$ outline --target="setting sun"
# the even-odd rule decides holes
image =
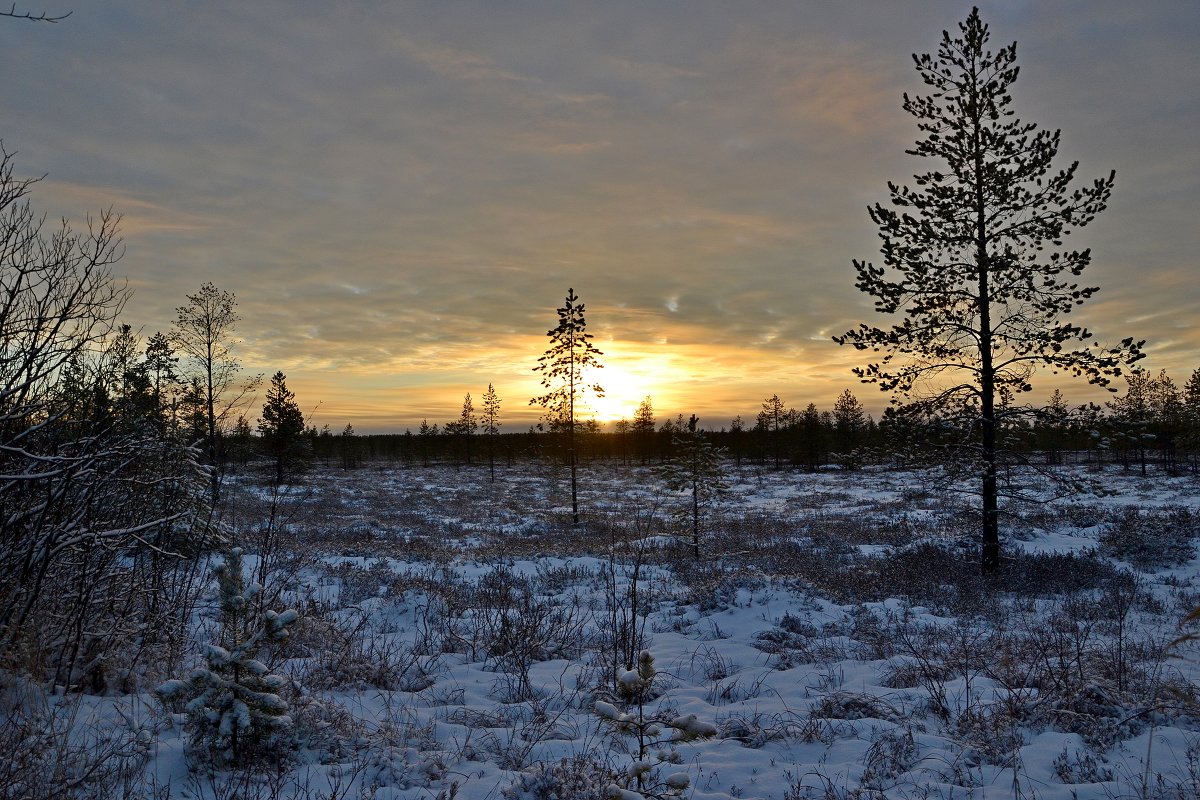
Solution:
[[[599,422],[614,422],[623,418],[631,419],[639,403],[648,395],[652,395],[651,376],[644,374],[642,370],[633,371],[621,366],[615,367],[607,365],[596,377],[605,392],[603,397],[588,396],[586,413],[594,415]]]

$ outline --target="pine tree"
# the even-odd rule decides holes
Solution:
[[[827,420],[823,419],[822,414],[814,403],[809,403],[804,410],[797,415],[795,427],[799,435],[800,445],[799,450],[809,471],[816,472],[820,469],[826,449]]]
[[[1053,465],[1062,464],[1061,452],[1068,435],[1071,418],[1071,414],[1062,391],[1056,388],[1049,399],[1047,405],[1039,412],[1036,431],[1039,445],[1044,451],[1047,464]]]
[[[731,448],[735,461],[736,468],[740,469],[742,460],[743,437],[745,432],[745,424],[741,416],[737,415],[731,420],[729,432],[729,438],[732,444]]]
[[[775,468],[780,469],[782,465],[783,449],[783,432],[787,418],[787,410],[784,403],[776,393],[763,401],[759,417],[762,429],[769,442],[769,449],[773,455]]]
[[[1074,374],[1103,387],[1141,355],[1140,344],[1128,339],[1109,349],[1090,342],[1091,332],[1062,318],[1098,291],[1074,282],[1090,262],[1090,250],[1060,250],[1064,236],[1089,222],[1106,207],[1116,174],[1073,189],[1077,164],[1053,171],[1061,135],[1014,119],[1010,89],[1018,74],[1015,45],[988,51],[989,31],[974,8],[955,39],[945,31],[937,56],[915,55],[916,69],[932,94],[904,98],[903,108],[915,117],[923,138],[907,153],[934,161],[932,170],[915,176],[916,189],[889,183],[892,209],[879,203],[869,210],[883,240],[883,267],[855,260],[858,289],[876,298],[876,311],[904,318],[888,329],[863,325],[834,340],[862,351],[883,352],[882,359],[855,370],[862,379],[894,394],[903,409],[956,425],[978,470],[983,521],[981,567],[993,573],[1000,565],[997,472],[997,429],[1011,415],[1031,411],[1011,402],[1002,414],[998,408],[1003,392],[1018,395],[1031,389],[1031,378],[1038,367]]]
[[[188,681],[172,680],[159,687],[156,693],[167,703],[185,698],[193,737],[193,746],[205,749],[220,761],[235,765],[280,745],[282,735],[291,724],[287,704],[278,694],[286,679],[272,674],[259,659],[260,652],[267,646],[283,642],[289,636],[288,627],[299,617],[296,611],[254,613],[254,602],[262,587],[256,583],[247,584],[244,577],[241,550],[235,547],[213,571],[218,583],[221,629],[218,641],[204,649],[205,666],[194,670]]]
[[[1200,369],[1195,369],[1184,386],[1182,394],[1182,420],[1183,432],[1181,440],[1189,461],[1191,471],[1195,473],[1197,465],[1196,455],[1200,448]]]
[[[542,407],[553,431],[566,431],[570,474],[573,524],[579,525],[577,485],[576,420],[577,408],[588,393],[602,398],[604,391],[600,384],[586,382],[585,377],[587,370],[603,368],[597,357],[604,354],[591,343],[593,336],[586,332],[585,307],[570,287],[564,306],[557,309],[559,324],[546,333],[552,342],[533,370],[542,374],[541,383],[548,393],[530,399],[530,404]]]
[[[465,454],[467,464],[472,464],[472,453],[471,446],[472,438],[479,426],[471,394],[467,393],[464,398],[457,426],[457,432],[463,437]]]
[[[662,466],[661,475],[668,491],[686,494],[688,503],[678,516],[690,527],[693,556],[699,559],[702,522],[707,512],[719,503],[727,488],[722,463],[724,451],[713,446],[703,431],[698,428],[698,417],[691,415],[684,431],[675,432],[671,458]]]
[[[1111,415],[1111,435],[1107,443],[1109,447],[1115,450],[1125,469],[1130,468],[1131,456],[1141,462],[1143,474],[1145,470],[1144,450],[1150,419],[1148,392],[1148,376],[1144,370],[1136,369],[1126,376],[1126,391],[1105,404]]]
[[[1161,465],[1173,475],[1176,471],[1176,452],[1178,441],[1183,434],[1184,424],[1183,397],[1181,392],[1164,368],[1156,377],[1151,379],[1148,386],[1148,396],[1151,418],[1151,430],[1159,451]]]
[[[715,725],[698,719],[696,715],[647,714],[647,705],[654,695],[658,673],[651,653],[644,649],[638,657],[636,668],[627,670],[618,677],[616,699],[626,710],[622,710],[612,703],[602,700],[595,702],[594,711],[601,721],[610,726],[614,734],[629,737],[632,745],[629,749],[633,762],[615,783],[605,787],[605,796],[619,800],[666,800],[685,796],[692,783],[686,772],[677,771],[664,775],[659,771],[662,767],[680,763],[675,748],[677,744],[712,738],[719,732]]]
[[[351,423],[347,423],[340,435],[339,442],[343,466],[346,469],[357,469],[361,459],[361,449],[353,427]]]
[[[431,446],[434,439],[438,434],[438,427],[436,423],[431,426],[428,423],[427,419],[423,419],[418,431],[423,466],[428,467],[430,462],[429,459]]]
[[[842,392],[835,403],[833,410],[833,428],[835,457],[839,460],[843,469],[850,470],[858,469],[861,464],[861,457],[855,452],[863,445],[867,424],[866,410],[849,389]]]
[[[306,445],[304,416],[291,391],[286,387],[286,375],[278,370],[272,377],[257,429],[263,437],[264,447],[275,463],[276,483],[282,484],[287,474],[302,460]]]
[[[641,402],[636,410],[632,427],[637,447],[641,455],[643,464],[648,463],[652,455],[656,424],[651,396],[647,395]]]
[[[495,442],[501,425],[499,416],[500,412],[501,402],[492,384],[489,383],[483,399],[483,413],[481,419],[481,426],[482,432],[487,438],[490,480],[495,483]]]

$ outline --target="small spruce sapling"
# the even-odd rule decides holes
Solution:
[[[598,700],[594,707],[597,716],[611,727],[616,734],[628,736],[636,740],[636,757],[619,782],[606,786],[606,795],[617,800],[663,800],[682,796],[691,784],[686,772],[680,771],[662,775],[659,768],[665,764],[677,764],[681,762],[674,745],[714,737],[718,731],[714,725],[698,720],[695,714],[673,717],[646,714],[646,704],[652,698],[654,682],[657,674],[650,651],[642,650],[636,669],[627,671],[617,678],[617,697],[629,711],[623,713],[614,704]],[[663,728],[671,729],[669,734]]]
[[[213,571],[218,582],[221,629],[219,640],[204,647],[205,665],[194,670],[188,680],[171,680],[159,687],[155,692],[166,704],[185,699],[194,748],[203,749],[222,763],[238,765],[249,756],[260,753],[280,744],[291,723],[287,704],[277,693],[286,680],[271,673],[257,657],[264,646],[283,642],[289,635],[288,627],[299,617],[296,611],[254,613],[252,601],[262,588],[258,583],[246,584],[243,574],[241,549],[235,547]]]

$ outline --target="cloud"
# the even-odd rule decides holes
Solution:
[[[672,375],[650,393],[709,418],[751,413],[763,396],[778,392],[794,403],[832,404],[857,358],[828,338],[872,317],[871,301],[854,290],[851,258],[873,258],[880,244],[864,209],[920,167],[904,153],[917,131],[899,106],[902,91],[921,91],[908,54],[932,49],[964,11],[950,2],[888,4],[869,13],[836,4],[642,4],[413,3],[374,8],[267,2],[227,6],[161,4],[121,0],[43,32],[0,28],[0,47],[13,71],[0,88],[6,146],[20,150],[19,168],[51,177],[36,188],[35,202],[73,217],[110,204],[124,214],[128,252],[121,266],[137,289],[128,320],[151,331],[168,327],[175,307],[206,279],[238,294],[244,362],[255,371],[285,370],[300,395],[323,401],[316,418],[378,428],[453,415],[464,391],[481,392],[489,380],[514,398],[537,387],[530,370],[568,285],[588,303],[590,326],[635,375]],[[1200,193],[1195,145],[1200,74],[1186,31],[1200,11],[1101,4],[985,4],[998,43],[1017,39],[1023,67],[1017,100],[1023,115],[1064,132],[1064,156],[1084,160],[1083,176],[1119,169],[1114,205],[1085,232],[1096,258],[1089,275],[1104,291],[1079,314],[1105,340],[1134,334],[1154,339],[1153,360],[1181,373],[1196,358],[1196,336],[1179,322],[1200,299],[1194,277],[1200,242],[1189,215]]]

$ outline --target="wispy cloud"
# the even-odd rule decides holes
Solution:
[[[568,285],[588,303],[590,321],[630,393],[646,390],[662,409],[685,408],[712,419],[750,413],[775,391],[794,404],[829,404],[842,388],[853,387],[877,409],[884,400],[849,374],[857,358],[828,338],[872,316],[870,301],[854,291],[851,258],[872,258],[880,245],[864,208],[920,167],[903,153],[917,133],[899,107],[901,91],[921,91],[908,53],[931,48],[964,11],[950,2],[881,4],[868,14],[841,4],[576,4],[412,3],[374,8],[293,3],[163,5],[141,0],[115,0],[48,30],[0,28],[0,51],[11,68],[0,88],[1,133],[28,174],[49,173],[34,201],[73,218],[111,205],[124,214],[128,253],[121,266],[138,292],[126,313],[148,332],[166,328],[184,295],[208,280],[239,295],[243,359],[253,371],[284,369],[303,401],[322,401],[316,420],[380,429],[453,416],[463,394],[495,382],[516,420],[536,418],[524,404],[537,385],[530,370]],[[1190,217],[1200,195],[1194,132],[1200,121],[1200,76],[1194,44],[1179,32],[1200,24],[1200,7],[1129,7],[1107,0],[1085,5],[983,4],[999,43],[1020,41],[1019,107],[1034,121],[1064,131],[1064,156],[1084,161],[1083,175],[1119,169],[1113,207],[1086,232],[1102,294],[1079,315],[1103,339],[1133,335],[1153,340],[1153,360],[1183,377],[1200,344],[1183,321],[1200,300],[1196,281],[1197,230]]]

